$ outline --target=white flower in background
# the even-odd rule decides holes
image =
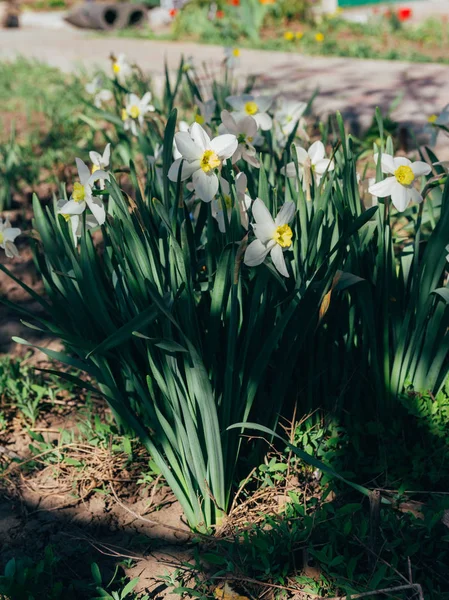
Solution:
[[[86,164],[80,159],[76,157],[76,163],[80,182],[75,182],[72,194],[69,200],[58,205],[58,213],[68,219],[75,215],[79,216],[85,211],[87,207],[91,210],[98,224],[101,225],[105,222],[105,209],[101,198],[93,196],[93,185],[95,181],[109,179],[109,174],[102,170],[96,170],[92,175]]]
[[[334,168],[334,162],[325,157],[325,148],[323,143],[318,140],[311,145],[307,151],[299,145],[295,145],[298,163],[298,173],[303,185],[303,189],[307,190],[312,181],[312,176],[318,185],[326,171],[332,171]],[[293,178],[297,177],[296,167],[294,162],[289,162],[286,167],[281,169],[281,174],[285,174],[288,178]]]
[[[220,197],[213,200],[211,206],[211,212],[213,217],[217,220],[220,232],[224,233],[226,231],[224,213],[226,209],[228,220],[230,223],[232,212],[232,197],[229,183],[224,178],[220,178],[221,193]],[[247,212],[251,205],[251,199],[247,194],[247,177],[243,172],[239,172],[235,179],[235,184],[241,224],[247,230],[249,224]]]
[[[125,54],[121,53],[116,57],[111,54],[112,68],[113,73],[117,80],[122,83],[131,75],[132,71],[132,67],[128,62]]]
[[[74,243],[76,246],[79,237],[81,237],[83,229],[83,221],[84,221],[86,230],[90,230],[100,225],[94,215],[88,215],[84,216],[76,214],[70,215],[65,212],[65,206],[71,201],[63,199],[57,201],[57,212],[63,216],[70,226]]]
[[[101,89],[104,84],[103,76],[97,75],[92,81],[86,84],[85,89],[87,93],[91,95],[95,95],[94,100],[94,104],[97,108],[101,108],[102,104],[108,102],[114,97],[111,91],[107,89]]]
[[[285,144],[296,126],[298,124],[296,135],[302,139],[308,141],[309,137],[305,129],[305,121],[302,117],[307,107],[306,103],[287,99],[283,97],[278,99],[278,105],[274,115],[275,132],[279,143]]]
[[[89,156],[92,163],[92,174],[99,170],[105,170],[109,167],[110,161],[110,142],[106,146],[102,155],[95,151],[90,151]],[[104,189],[104,180],[100,178],[99,183],[101,189]]]
[[[155,166],[158,161],[161,157],[163,152],[163,145],[161,144],[156,144],[154,149],[154,153],[153,155],[149,155],[145,158],[147,158],[147,162],[149,167]]]
[[[200,101],[199,99],[195,97],[194,101],[197,108],[197,113],[195,117],[195,120],[198,124],[202,125],[206,124],[210,125],[213,117],[215,113],[217,103],[214,98],[210,99],[205,102]]]
[[[292,240],[293,232],[289,225],[295,214],[296,208],[294,203],[290,201],[285,202],[275,220],[261,199],[256,199],[252,206],[252,212],[255,222],[252,226],[256,239],[248,247],[245,253],[244,262],[247,266],[256,266],[263,263],[269,253],[277,270],[285,277],[289,277],[283,253],[292,246]]]
[[[440,114],[433,114],[428,117],[426,126],[424,129],[425,132],[430,135],[431,140],[430,141],[431,146],[435,145],[438,135],[442,129],[440,128],[447,128],[449,125],[449,103],[443,109]]]
[[[445,248],[448,253],[449,253],[449,249],[449,245],[447,246],[445,247],[447,248]],[[449,263],[449,254],[446,256],[446,259]]]
[[[103,77],[99,75],[96,75],[92,81],[88,82],[85,86],[85,90],[88,94],[92,95],[96,94],[98,90],[102,88],[103,82]]]
[[[152,97],[151,92],[147,92],[141,99],[135,94],[129,94],[126,98],[126,105],[124,109],[122,109],[122,119],[124,123],[124,130],[130,130],[133,135],[137,136],[137,122],[140,128],[143,128],[145,114],[149,112],[155,111],[155,107],[150,104]]]
[[[230,134],[220,135],[211,140],[207,133],[198,123],[194,123],[188,132],[179,132],[175,134],[176,145],[178,150],[181,154],[181,158],[176,159],[170,168],[168,175],[169,180],[177,182],[182,163],[181,182],[192,176],[192,181],[197,197],[206,202],[210,202],[217,193],[219,185],[218,177],[215,171],[220,170],[224,161],[233,155],[238,145],[237,138]]]
[[[234,69],[240,65],[240,49],[236,47],[226,47],[224,50],[226,67],[229,69]]]
[[[395,158],[387,154],[382,154],[381,161],[382,172],[391,176],[369,187],[369,192],[376,197],[382,197],[391,196],[391,200],[396,209],[401,212],[406,209],[411,200],[418,203],[422,202],[423,198],[414,185],[418,177],[431,173],[431,166],[424,162],[420,161],[412,162],[408,159],[404,157],[399,157]],[[377,163],[377,156],[374,161]]]
[[[11,223],[7,217],[4,222],[0,217],[0,247],[5,251],[6,257],[13,258],[19,256],[18,250],[14,242],[17,237],[21,234],[20,228],[15,227],[11,227]]]
[[[101,154],[95,151],[90,151],[89,154],[90,159],[93,165],[92,169],[92,173],[98,170],[105,170],[109,167],[110,161],[110,152],[111,154],[110,148],[111,144],[109,142],[105,148],[103,154]]]
[[[240,96],[230,96],[225,99],[235,112],[235,116],[238,120],[245,116],[250,116],[254,118],[261,130],[265,131],[272,128],[272,117],[267,113],[273,102],[273,98],[266,96],[261,96],[257,97],[249,94],[244,94]]]
[[[260,165],[256,155],[256,151],[253,144],[257,135],[258,127],[254,118],[250,116],[246,116],[236,119],[232,114],[225,110],[221,112],[222,123],[218,130],[220,134],[230,133],[236,136],[238,142],[238,146],[232,158],[233,164],[242,159],[251,165],[258,168]]]
[[[100,108],[105,104],[111,101],[113,97],[113,94],[110,90],[106,89],[102,89],[95,95],[94,100],[94,104],[96,108]]]

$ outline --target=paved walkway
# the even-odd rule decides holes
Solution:
[[[314,110],[320,116],[340,110],[353,124],[355,128],[369,126],[375,106],[380,106],[385,112],[399,94],[403,98],[392,115],[401,122],[423,127],[427,120],[427,116],[440,110],[449,100],[449,66],[434,64],[414,64],[395,61],[382,61],[321,57],[309,57],[294,53],[242,50],[239,72],[242,76],[250,74],[258,74],[257,87],[275,94],[281,93],[306,101],[317,88],[319,92],[314,104]],[[208,46],[189,43],[156,41],[100,36],[72,28],[57,29],[24,28],[17,30],[0,30],[0,59],[7,59],[19,55],[44,61],[69,72],[81,65],[88,69],[96,65],[109,68],[108,57],[111,51],[124,53],[142,68],[152,73],[156,82],[163,78],[165,58],[170,68],[175,68],[182,53],[186,56],[192,56],[198,65],[205,61],[218,69],[223,57],[223,48],[216,46]],[[448,155],[442,158],[449,158],[449,144],[445,144]]]

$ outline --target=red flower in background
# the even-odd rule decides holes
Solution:
[[[224,17],[224,11],[220,10],[217,10],[216,14],[216,18],[221,19]]]
[[[399,21],[403,22],[409,20],[412,16],[412,9],[408,7],[399,8],[397,14]]]
[[[227,0],[227,4],[231,5],[232,6],[239,6],[240,4],[240,0]]]
[[[169,12],[169,16],[173,18],[177,15],[178,12],[177,9],[171,9]]]

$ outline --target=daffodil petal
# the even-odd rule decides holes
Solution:
[[[288,278],[289,274],[286,265],[283,251],[282,247],[277,243],[272,249],[270,255],[276,268],[281,275]]]
[[[225,159],[230,158],[234,153],[238,145],[238,142],[236,136],[232,134],[225,134],[216,137],[211,141],[209,146],[220,158]]]
[[[286,201],[279,212],[275,219],[275,225],[279,225],[288,224],[293,218],[295,214],[296,210],[296,206],[294,202],[290,201]]]
[[[193,174],[192,179],[194,186],[196,195],[205,202],[210,202],[214,197],[218,191],[219,184],[217,176],[213,172],[209,174],[205,173],[203,170],[199,169]]]
[[[78,172],[80,183],[84,186],[88,181],[91,175],[90,171],[86,164],[79,158],[76,158],[75,160]]]
[[[204,129],[199,124],[194,122],[190,129],[190,135],[193,140],[198,147],[203,151],[209,148],[210,142],[210,138]]]
[[[394,188],[394,184],[397,183],[395,177],[388,177],[381,181],[370,186],[368,190],[371,195],[378,197],[383,197],[390,196],[392,191]]]
[[[411,199],[410,194],[410,189],[407,187],[400,184],[401,183],[396,182],[391,192],[391,200],[396,209],[400,212],[403,212],[407,207]]]
[[[203,152],[202,148],[195,143],[191,137],[188,132],[179,132],[175,134],[175,141],[177,149],[181,153],[182,157],[188,160],[195,160],[200,158]]]
[[[324,159],[325,155],[325,148],[323,143],[319,140],[317,140],[309,147],[308,154],[311,160],[312,164],[316,164],[320,160]]]
[[[267,248],[259,239],[256,239],[247,247],[244,258],[244,262],[248,267],[257,266],[263,263],[271,248]]]
[[[415,162],[414,162],[410,165],[413,172],[416,177],[421,176],[428,175],[431,171],[431,167],[428,163],[421,161],[417,161]]]

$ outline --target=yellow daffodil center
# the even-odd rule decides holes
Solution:
[[[92,174],[96,172],[96,171],[100,169],[100,167],[99,166],[94,164],[92,167],[91,172]]]
[[[68,214],[66,214],[60,213],[61,215],[66,221],[67,223],[70,219],[70,215]]]
[[[123,108],[122,110],[121,117],[123,121],[126,121],[127,117],[128,119],[128,114],[126,108]]]
[[[292,242],[292,237],[293,233],[289,225],[285,224],[277,227],[274,233],[273,238],[281,247],[286,248],[291,246]]]
[[[239,57],[240,55],[240,50],[238,48],[234,48],[232,52],[232,53],[234,57]]]
[[[83,185],[78,182],[74,184],[74,187],[72,195],[73,200],[74,200],[79,203],[83,202],[85,198],[85,189]]]
[[[257,103],[253,101],[250,101],[246,103],[244,109],[247,114],[252,116],[253,115],[254,115],[259,111]]]
[[[200,114],[199,113],[195,116],[195,120],[198,124],[202,125],[206,122],[205,121],[204,117]]]
[[[4,242],[4,238],[5,240],[3,232],[0,232],[0,244],[3,244]]]
[[[433,114],[428,117],[428,122],[432,124],[435,123],[438,118],[438,115],[434,114]]]
[[[221,165],[221,161],[217,155],[213,150],[206,150],[203,154],[200,160],[200,166],[203,171],[207,173],[212,170],[219,167]]]
[[[114,73],[117,74],[119,73],[121,69],[120,65],[116,62],[114,62],[112,66],[113,70]]]
[[[140,109],[137,105],[133,105],[128,109],[129,115],[132,117],[130,118],[136,119],[139,117],[140,113]]]
[[[394,174],[398,182],[402,185],[407,186],[413,183],[415,176],[410,166],[404,165],[399,167],[399,168],[395,170]]]

